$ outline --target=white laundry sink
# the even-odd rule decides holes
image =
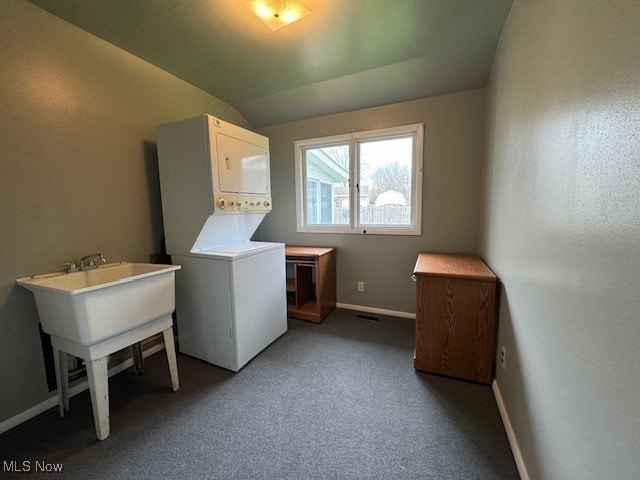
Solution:
[[[122,263],[103,265],[90,270],[68,273],[60,272],[17,279],[17,283],[33,292],[43,330],[47,333],[81,345],[89,346],[116,336],[162,317],[169,315],[175,310],[175,272],[181,266],[122,262]]]
[[[97,437],[102,441],[110,434],[108,391],[108,357],[111,353],[156,334],[162,332],[174,391],[179,388],[179,383],[171,316],[175,308],[175,272],[180,266],[122,262],[71,273],[59,272],[17,279],[17,283],[33,292],[43,330],[51,336],[57,385],[60,417],[69,409],[67,353],[85,359]]]

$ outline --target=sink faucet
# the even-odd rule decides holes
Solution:
[[[62,266],[65,267],[65,271],[68,273],[72,273],[77,271],[79,270],[75,262],[71,261],[71,262],[62,263]]]
[[[82,257],[80,260],[80,270],[86,270],[93,269],[98,267],[98,262],[103,264],[107,262],[105,258],[102,253],[95,253]]]

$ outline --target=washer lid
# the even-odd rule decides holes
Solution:
[[[212,258],[232,261],[254,255],[280,249],[284,250],[284,243],[263,242],[251,241],[219,246],[201,250],[197,252],[192,251],[191,256],[207,258]]]
[[[208,217],[191,249],[191,253],[198,253],[202,251],[211,251],[229,245],[233,245],[248,242],[264,218],[265,214],[250,214],[212,215]]]

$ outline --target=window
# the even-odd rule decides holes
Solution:
[[[386,129],[296,141],[294,145],[296,158],[296,187],[297,227],[298,232],[395,234],[420,235],[422,171],[423,125],[417,124]]]

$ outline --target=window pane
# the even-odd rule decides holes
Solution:
[[[320,224],[349,224],[349,144],[304,149],[304,172],[306,180],[306,209],[307,215],[305,221],[307,225]]]
[[[405,226],[411,224],[411,212],[413,143],[414,137],[405,137],[366,141],[359,141],[359,224],[364,225]]]
[[[317,223],[317,181],[313,180],[309,180],[307,183],[307,218],[309,223]]]
[[[320,183],[320,219],[321,223],[326,224],[332,222],[332,208],[333,206],[332,196],[333,185],[325,183]]]

